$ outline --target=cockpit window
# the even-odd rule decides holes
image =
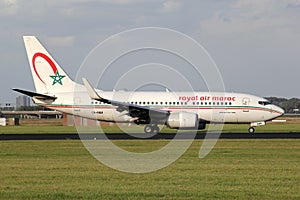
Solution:
[[[257,102],[261,105],[267,105],[272,104],[268,101],[259,101]]]

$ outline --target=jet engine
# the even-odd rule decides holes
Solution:
[[[176,112],[174,113],[170,113],[170,114],[167,120],[166,124],[171,128],[197,128],[199,123],[199,121],[198,114],[194,113],[186,112]]]

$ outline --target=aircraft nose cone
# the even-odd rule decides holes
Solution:
[[[278,116],[282,116],[285,112],[283,109],[277,106],[274,106],[274,110],[278,113]]]
[[[282,108],[279,108],[281,113],[282,116],[285,112]]]

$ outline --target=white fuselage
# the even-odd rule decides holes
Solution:
[[[285,112],[279,107],[269,103],[266,99],[248,94],[238,93],[220,93],[198,92],[108,92],[98,91],[104,98],[111,99],[115,101],[128,102],[134,105],[149,107],[156,109],[160,109],[167,110],[171,112],[179,112],[181,111],[193,113],[197,113],[201,121],[217,123],[248,123],[266,121],[270,120],[282,115]],[[93,100],[88,96],[87,92],[83,91],[82,92],[64,93],[56,94],[57,98],[54,102],[43,106],[63,112],[88,118],[102,121],[121,122],[127,123],[133,121],[133,118],[126,114],[126,111],[120,112],[116,110],[116,106]]]
[[[95,90],[86,78],[82,77],[83,85],[77,83],[73,81],[47,51],[35,36],[24,36],[23,39],[36,91],[34,92],[21,89],[13,89],[16,91],[32,97],[36,104],[66,113],[92,119],[103,121],[143,124],[147,125],[143,128],[146,133],[155,133],[159,132],[158,124],[165,124],[172,128],[191,128],[204,129],[206,123],[250,123],[249,132],[254,133],[254,126],[265,124],[264,122],[282,115],[285,112],[280,108],[271,104],[266,99],[251,95],[239,93],[191,92],[143,92],[139,91],[135,92],[104,92],[99,90]]]

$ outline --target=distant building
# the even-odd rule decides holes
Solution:
[[[4,102],[5,103],[1,102],[0,103],[0,110],[14,110],[15,106],[15,104],[14,103]]]
[[[27,96],[23,96],[25,95],[21,96],[18,96],[16,99],[16,108],[19,109],[20,107],[29,106],[30,106],[31,99]]]

